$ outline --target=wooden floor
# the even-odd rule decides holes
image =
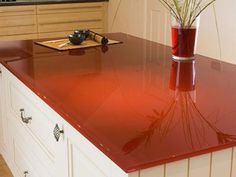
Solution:
[[[0,154],[0,177],[13,177],[13,176],[10,171],[4,160]]]

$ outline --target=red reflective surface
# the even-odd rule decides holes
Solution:
[[[35,45],[31,41],[33,52],[32,56],[24,56],[20,59],[3,63],[6,67],[45,101],[66,120],[125,171],[129,172],[217,150],[222,149],[236,145],[236,78],[236,66],[201,56],[197,56],[195,61],[184,63],[175,62],[171,60],[171,49],[162,45],[122,34],[112,34],[111,38],[123,41],[123,44],[112,45],[105,48],[98,47],[81,50],[76,50],[61,52]]]

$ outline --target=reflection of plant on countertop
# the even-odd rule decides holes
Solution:
[[[210,130],[214,133],[217,140],[219,144],[222,144],[230,142],[236,142],[236,135],[226,133],[217,127],[214,123],[209,121],[207,117],[203,115],[197,106],[189,92],[181,92],[177,94],[177,99],[173,98],[171,102],[164,109],[159,112],[155,109],[153,109],[153,114],[145,116],[150,123],[148,127],[144,130],[139,132],[138,131],[136,136],[131,139],[124,145],[122,150],[126,154],[130,153],[143,144],[147,146],[153,141],[159,141],[161,144],[168,135],[177,124],[181,124],[186,144],[192,149],[194,149],[197,147],[203,147],[207,143],[206,138],[205,132]],[[153,137],[156,134],[158,138],[154,140]],[[174,116],[180,112],[179,116],[176,117]]]
[[[165,7],[169,10],[171,14],[176,20],[181,27],[191,27],[192,25],[196,20],[199,15],[210,5],[217,0],[159,0],[163,5]]]

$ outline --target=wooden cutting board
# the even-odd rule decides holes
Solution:
[[[70,43],[69,39],[65,38],[66,39],[52,40],[48,41],[34,42],[37,44],[47,47],[62,51],[73,49],[85,48],[98,46],[102,46],[103,45],[93,40],[89,39],[84,41],[79,45],[75,45],[71,43]],[[120,41],[110,40],[109,38],[109,41],[107,45],[122,43]]]

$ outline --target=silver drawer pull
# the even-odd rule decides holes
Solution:
[[[28,171],[24,171],[24,177],[27,177],[28,173],[29,175]]]
[[[59,141],[60,137],[60,135],[64,133],[64,130],[60,130],[59,126],[58,125],[57,123],[56,125],[53,132],[54,134],[54,136],[57,142]]]
[[[21,114],[21,118],[22,122],[26,124],[30,123],[30,122],[32,119],[32,117],[25,117],[24,115],[24,111],[25,113],[24,109],[20,109]]]

